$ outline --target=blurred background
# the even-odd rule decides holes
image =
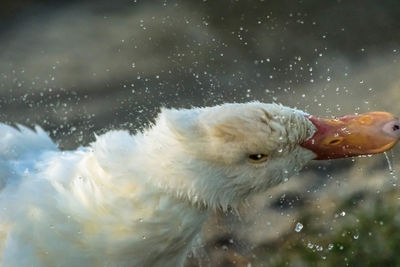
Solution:
[[[73,149],[94,141],[94,136],[110,129],[127,129],[134,133],[148,126],[162,107],[177,107],[207,106],[228,102],[243,102],[250,101],[277,102],[323,116],[339,115],[377,110],[384,110],[400,115],[400,1],[346,0],[327,1],[311,0],[219,0],[164,0],[160,1],[130,0],[98,1],[4,0],[0,4],[0,120],[10,124],[19,123],[31,126],[38,124],[51,134],[63,149]],[[216,214],[205,226],[203,242],[188,257],[188,266],[400,266],[400,194],[398,176],[400,149],[396,148],[385,155],[313,163],[291,180],[250,200],[249,204],[243,207],[240,214]]]

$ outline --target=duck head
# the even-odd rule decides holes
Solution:
[[[176,177],[166,181],[168,188],[178,188],[178,192],[188,192],[188,198],[204,202],[209,206],[221,207],[233,206],[255,192],[264,191],[273,186],[287,180],[313,159],[335,159],[383,152],[393,147],[400,138],[400,123],[392,114],[384,112],[374,112],[358,115],[349,115],[337,118],[321,118],[310,115],[302,111],[280,105],[252,102],[240,104],[236,103],[203,108],[181,109],[164,109],[159,117],[155,127],[156,137],[151,139],[160,141],[159,151],[152,154],[162,157],[159,161],[168,166],[168,170],[161,170],[162,176],[174,170],[179,163],[179,170],[167,177]]]

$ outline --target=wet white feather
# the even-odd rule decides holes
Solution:
[[[46,134],[38,127],[33,131],[22,126],[17,129],[0,124],[0,242],[0,256],[2,266],[181,266],[209,213],[219,208],[235,207],[253,193],[263,191],[289,177],[316,155],[300,147],[299,143],[312,134],[314,128],[301,111],[277,105],[254,102],[243,104],[227,104],[215,107],[180,110],[163,109],[154,126],[142,133],[132,135],[125,131],[112,131],[100,136],[89,148],[81,148],[75,151],[59,151]],[[267,161],[259,164],[249,163],[247,156],[252,153],[266,153],[269,157]]]

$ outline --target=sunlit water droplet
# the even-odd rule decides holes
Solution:
[[[357,240],[359,237],[359,235],[357,234],[352,237]]]
[[[345,211],[343,211],[339,214],[343,217],[346,215]]]
[[[385,158],[387,162],[388,166],[389,172],[392,176],[393,180],[393,185],[394,187],[397,186],[396,180],[397,182],[398,178],[394,169],[393,168],[392,160],[394,156],[393,151],[392,152],[391,159],[386,151],[385,153],[384,151]]]
[[[299,221],[296,225],[295,230],[296,232],[300,232],[303,228],[303,223],[302,225]]]
[[[334,247],[334,245],[330,243],[328,246],[328,250],[332,250]]]
[[[391,160],[390,160],[388,155],[387,152],[384,152],[385,157],[387,161],[388,167],[391,174],[393,172],[392,163],[391,165]]]

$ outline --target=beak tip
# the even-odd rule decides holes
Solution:
[[[383,126],[383,131],[389,135],[394,137],[400,139],[400,122],[398,121],[391,121],[393,122],[389,122]]]

